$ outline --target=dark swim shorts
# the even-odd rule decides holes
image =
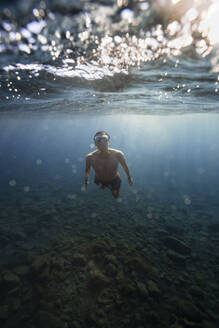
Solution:
[[[95,175],[94,182],[95,184],[100,185],[103,187],[107,187],[111,190],[113,191],[114,190],[118,190],[120,189],[121,181],[119,173],[118,173],[116,177],[113,180],[109,181],[103,181],[99,180]]]

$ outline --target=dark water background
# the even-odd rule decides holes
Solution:
[[[3,297],[0,303],[0,322],[3,327],[70,327],[180,327],[213,328],[218,326],[219,221],[219,181],[218,52],[217,24],[218,1],[154,1],[148,2],[126,1],[54,1],[50,2],[16,1],[9,7],[3,4],[0,14],[0,245],[0,286]],[[85,192],[83,185],[86,154],[95,149],[92,136],[99,130],[105,130],[111,135],[111,147],[124,151],[134,182],[133,186],[129,186],[124,172],[119,168],[122,179],[121,195],[116,201],[108,190],[99,190],[93,182],[94,172],[91,173],[90,184]]]

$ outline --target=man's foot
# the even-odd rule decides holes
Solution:
[[[114,198],[118,198],[119,196],[119,190],[114,190],[113,189],[112,194],[114,197]]]

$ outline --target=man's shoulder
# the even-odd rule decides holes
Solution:
[[[110,148],[109,151],[110,149],[111,154],[115,155],[116,156],[124,156],[124,153],[121,151],[117,149]]]
[[[91,158],[96,155],[97,151],[97,150],[94,151],[87,154],[86,158]]]

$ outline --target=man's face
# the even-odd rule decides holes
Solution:
[[[99,135],[95,137],[95,143],[98,149],[101,150],[107,150],[109,145],[109,140],[107,135]]]

